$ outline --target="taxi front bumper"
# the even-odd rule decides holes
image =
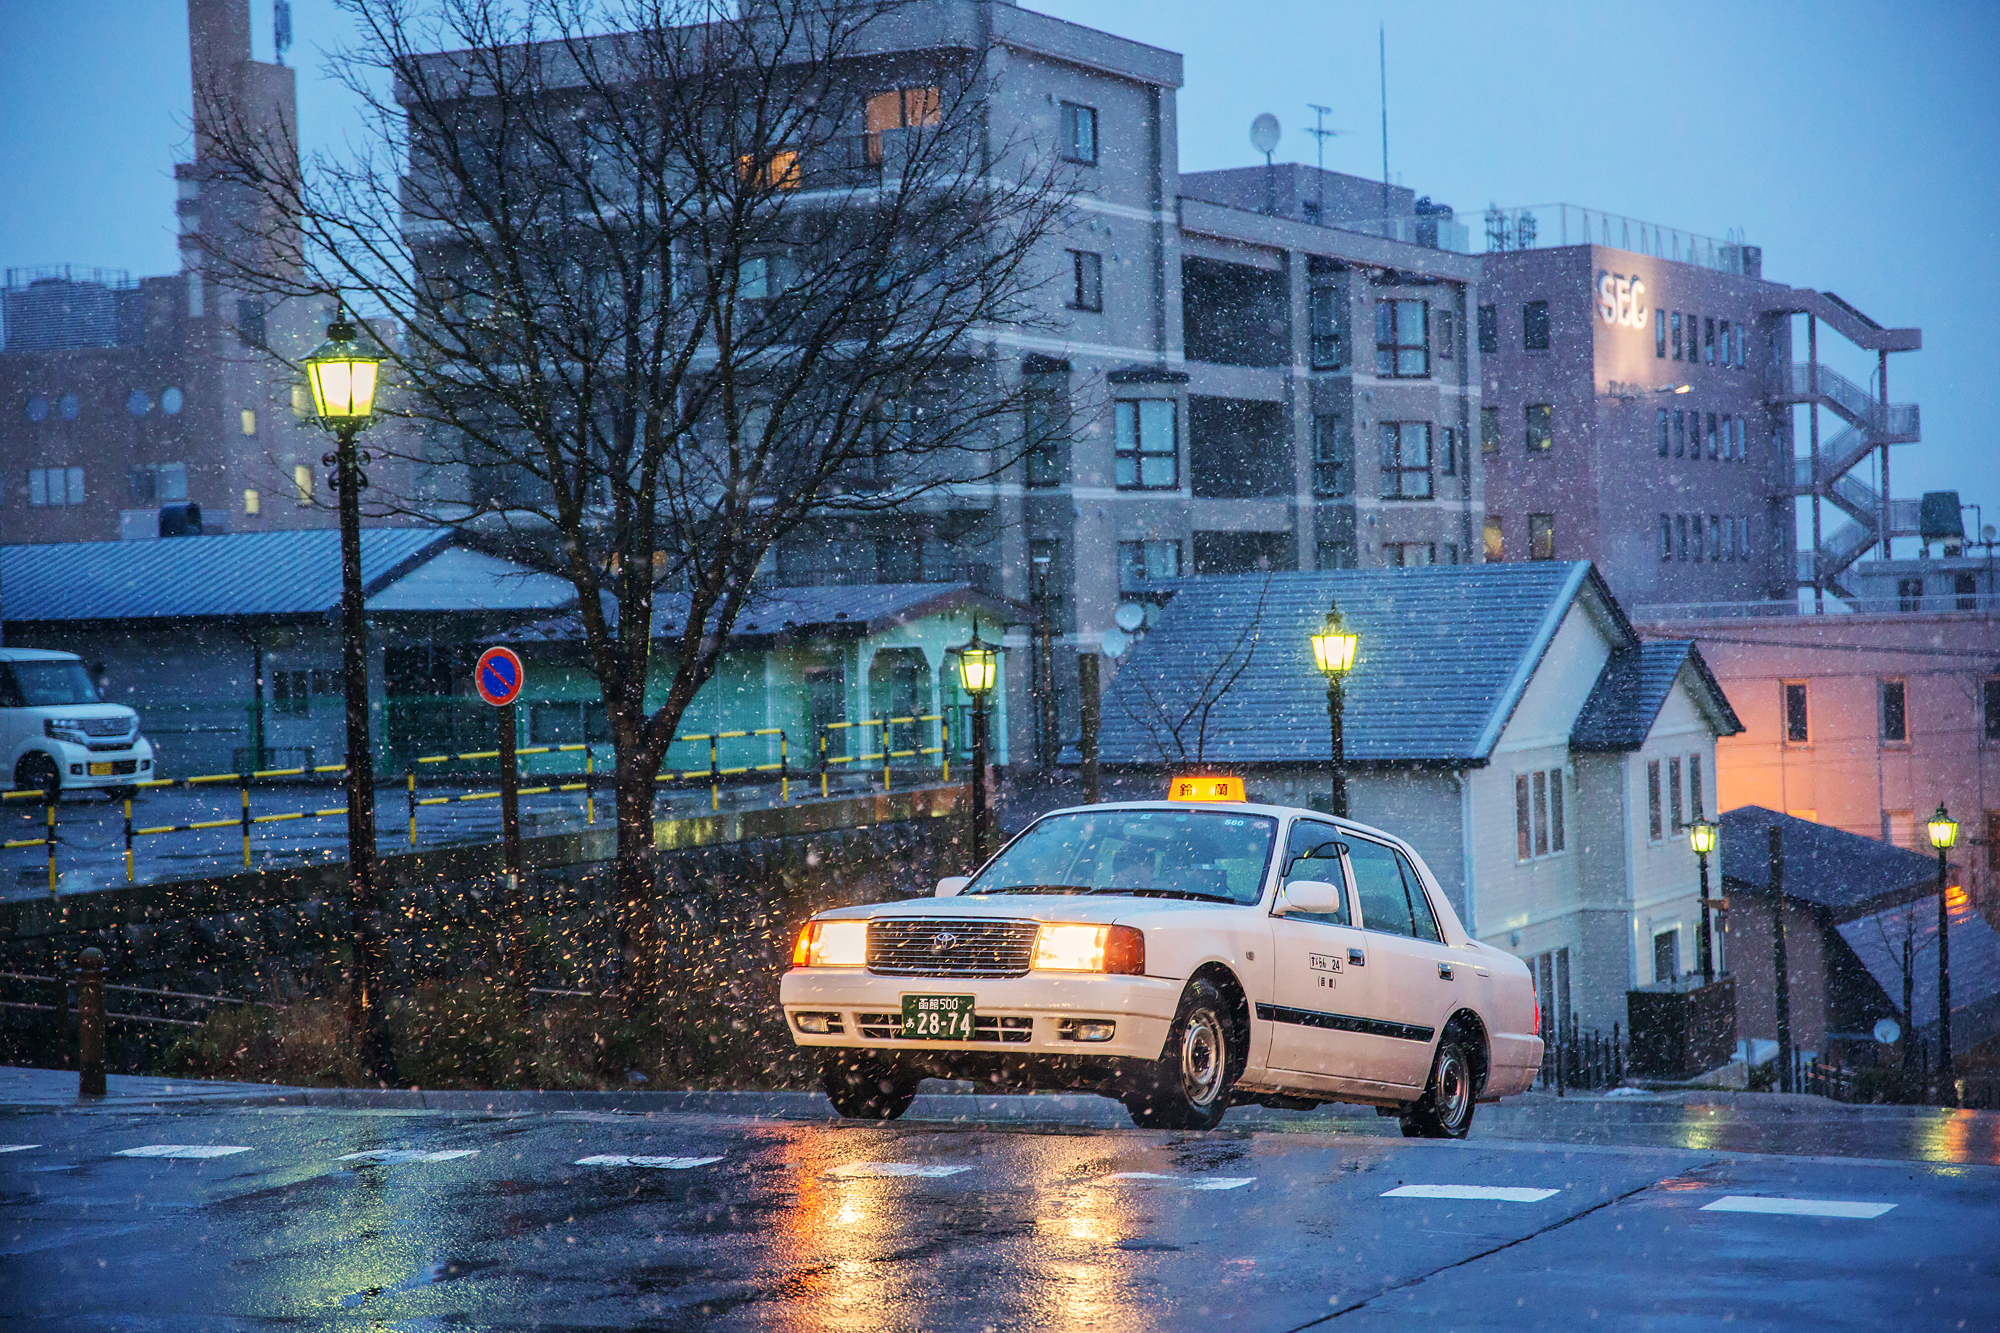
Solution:
[[[782,975],[780,999],[793,1040],[803,1047],[869,1049],[939,1067],[962,1064],[969,1069],[994,1057],[1071,1057],[1153,1061],[1161,1055],[1183,991],[1181,979],[1144,976],[1033,973],[1013,978],[969,978],[874,975],[861,968],[796,968]],[[901,1037],[902,1003],[905,995],[972,995],[977,1023],[975,1041],[912,1040]],[[801,1026],[802,1017],[829,1030],[817,1033]]]

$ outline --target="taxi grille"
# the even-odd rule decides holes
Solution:
[[[879,918],[869,922],[867,964],[869,971],[880,975],[999,978],[1025,975],[1029,970],[1039,927],[1034,922],[969,919],[915,918],[911,919]]]

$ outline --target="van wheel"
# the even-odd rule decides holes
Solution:
[[[1467,1135],[1475,1110],[1475,1077],[1473,1064],[1458,1032],[1449,1030],[1439,1043],[1429,1084],[1423,1097],[1409,1107],[1401,1119],[1402,1133],[1407,1137],[1463,1139]]]
[[[822,1064],[822,1085],[836,1112],[847,1119],[892,1120],[900,1118],[914,1101],[921,1079],[920,1075],[903,1072],[863,1054],[826,1056]]]
[[[62,785],[60,768],[53,758],[39,752],[24,755],[17,764],[14,776],[15,790],[41,790],[51,801],[59,796]]]
[[[1230,1103],[1231,1069],[1236,1064],[1235,1037],[1227,1003],[1218,987],[1206,977],[1198,977],[1187,987],[1163,1052],[1153,1069],[1122,1099],[1135,1125],[1144,1128],[1204,1130],[1219,1126]]]

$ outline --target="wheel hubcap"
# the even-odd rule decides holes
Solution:
[[[1470,1100],[1469,1072],[1463,1060],[1454,1051],[1448,1053],[1440,1065],[1438,1083],[1438,1107],[1441,1119],[1445,1124],[1455,1126],[1462,1120]]]
[[[1185,1093],[1189,1101],[1200,1107],[1212,1102],[1220,1092],[1226,1070],[1226,1046],[1220,1019],[1211,1010],[1199,1009],[1189,1016],[1181,1050],[1181,1076]]]

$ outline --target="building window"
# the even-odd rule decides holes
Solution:
[[[1062,155],[1067,161],[1095,165],[1098,161],[1098,112],[1092,107],[1065,102],[1061,106],[1061,135]]]
[[[1499,348],[1499,337],[1497,323],[1497,305],[1479,305],[1477,316],[1477,329],[1478,345],[1480,353],[1497,353]]]
[[[1712,461],[1718,459],[1718,445],[1717,441],[1718,427],[1718,418],[1716,413],[1710,411],[1706,416],[1706,424],[1705,437],[1707,458]]]
[[[1901,680],[1884,680],[1879,684],[1880,706],[1880,734],[1883,745],[1907,745],[1908,738],[1906,708],[1906,683]]]
[[[1672,929],[1655,934],[1653,941],[1655,983],[1672,983],[1679,975],[1678,963],[1679,955],[1679,928]]]
[[[1734,423],[1734,457],[1738,462],[1747,460],[1747,435],[1745,419],[1737,416]]]
[[[1670,452],[1671,437],[1670,416],[1668,409],[1660,408],[1656,410],[1657,442],[1657,452],[1659,457],[1667,457]]]
[[[1480,412],[1480,424],[1482,453],[1489,456],[1499,454],[1501,445],[1500,413],[1498,407],[1481,407]]]
[[[1677,834],[1685,828],[1683,791],[1681,786],[1682,770],[1682,761],[1677,757],[1667,760],[1667,782],[1672,831]]]
[[[1528,520],[1529,532],[1529,560],[1534,561],[1554,560],[1554,515],[1550,513],[1531,513]]]
[[[236,302],[237,317],[236,332],[241,342],[247,347],[258,348],[265,346],[266,332],[266,309],[263,300],[244,298]]]
[[[1696,514],[1691,517],[1690,543],[1693,562],[1698,563],[1703,562],[1704,548],[1704,537],[1703,518],[1701,514]]]
[[[1705,819],[1706,802],[1703,781],[1703,768],[1701,755],[1695,754],[1688,757],[1689,790],[1692,819],[1699,821]]]
[[[1785,682],[1782,686],[1783,694],[1786,742],[1790,744],[1806,744],[1810,742],[1808,682]]]
[[[84,471],[81,467],[36,469],[29,470],[28,502],[31,507],[47,507],[80,505],[85,502]]]
[[[1119,543],[1120,571],[1120,592],[1127,594],[1141,594],[1155,590],[1156,583],[1181,577],[1182,546],[1178,540],[1160,541],[1128,541]]]
[[[1678,361],[1682,359],[1682,315],[1678,312],[1672,312],[1671,317],[1671,359]]]
[[[1379,427],[1383,498],[1414,499],[1430,499],[1433,495],[1431,463],[1431,425],[1423,422],[1382,422]]]
[[[1525,409],[1525,436],[1526,448],[1531,453],[1549,451],[1553,446],[1553,406],[1549,404],[1528,404]]]
[[[1990,741],[2000,741],[2000,677],[1987,678],[1983,683],[1984,737]]]
[[[1344,497],[1351,493],[1353,484],[1353,454],[1351,433],[1342,419],[1332,413],[1314,416],[1313,427],[1313,484],[1315,496],[1322,498]]]
[[[1484,558],[1488,562],[1495,563],[1502,562],[1504,558],[1503,533],[1501,518],[1489,514],[1484,520],[1483,535]]]
[[[1560,853],[1564,850],[1562,771],[1559,767],[1516,776],[1517,830],[1517,860],[1525,861]]]
[[[246,516],[256,516],[261,514],[261,496],[259,491],[255,489],[244,489],[243,494],[243,511]]]
[[[1070,308],[1088,311],[1102,311],[1102,261],[1099,253],[1073,250],[1070,253],[1073,265],[1073,287]]]
[[[240,414],[240,424],[242,436],[255,436],[257,432],[257,415],[253,409],[243,409]]]
[[[1449,310],[1440,310],[1436,316],[1436,341],[1437,355],[1440,360],[1449,361],[1454,360],[1455,324],[1453,312]]]
[[[312,505],[315,495],[315,475],[313,469],[308,465],[301,464],[294,467],[293,473],[296,501],[301,506]]]
[[[1428,303],[1420,300],[1398,300],[1382,299],[1376,305],[1376,374],[1395,378],[1418,378],[1430,375],[1429,356]]]
[[[1674,545],[1672,516],[1662,513],[1659,517],[1659,556],[1662,561],[1670,561],[1673,557]]]
[[[1675,457],[1685,457],[1687,436],[1687,415],[1684,410],[1676,409],[1673,414],[1673,423],[1674,441],[1673,452]]]
[[[866,155],[869,165],[880,165],[884,158],[883,145],[885,132],[923,126],[934,126],[941,123],[941,90],[936,86],[887,90],[870,96],[865,106]]]
[[[1666,311],[1656,307],[1654,311],[1654,325],[1656,358],[1665,359],[1667,351],[1667,338]]]
[[[1704,322],[1704,360],[1706,364],[1713,365],[1715,361],[1716,322],[1713,317],[1705,317]]]
[[[1528,350],[1548,350],[1550,343],[1550,329],[1548,304],[1545,300],[1526,303],[1523,308],[1524,348]]]
[[[1315,544],[1315,569],[1320,571],[1336,569],[1353,569],[1356,565],[1354,544],[1350,541],[1334,538],[1318,538]]]
[[[1924,587],[1922,578],[1898,578],[1897,585],[1898,611],[1908,613],[1921,611]]]
[[[1976,577],[1968,573],[1959,573],[1954,575],[1955,609],[1961,611],[1972,611],[1978,609],[1978,601]]]
[[[1331,286],[1314,288],[1310,295],[1310,351],[1312,368],[1316,370],[1335,370],[1344,363],[1343,346],[1343,333],[1345,306],[1342,289]]]
[[[1658,843],[1663,837],[1663,816],[1661,766],[1659,760],[1648,761],[1647,770],[1649,823],[1649,839]]]
[[[279,670],[271,673],[273,711],[278,715],[292,717],[310,717],[310,672],[303,670]]]
[[[1031,487],[1056,486],[1062,481],[1059,446],[1066,423],[1066,381],[1060,374],[1034,374],[1027,378],[1024,395],[1025,483]]]
[[[1437,564],[1435,543],[1405,542],[1401,543],[1382,543],[1385,564],[1389,567],[1398,568],[1426,567]]]
[[[1459,433],[1455,427],[1440,427],[1439,468],[1441,475],[1448,476],[1457,476],[1459,464]]]
[[[1676,553],[1676,561],[1681,562],[1686,562],[1688,558],[1688,522],[1687,515],[1675,515]]]
[[[1718,339],[1721,349],[1721,365],[1729,366],[1733,360],[1732,351],[1732,337],[1730,321],[1720,320],[1718,331]]]
[[[1178,488],[1177,403],[1173,399],[1119,400],[1115,405],[1116,485],[1121,489],[1168,490]]]

